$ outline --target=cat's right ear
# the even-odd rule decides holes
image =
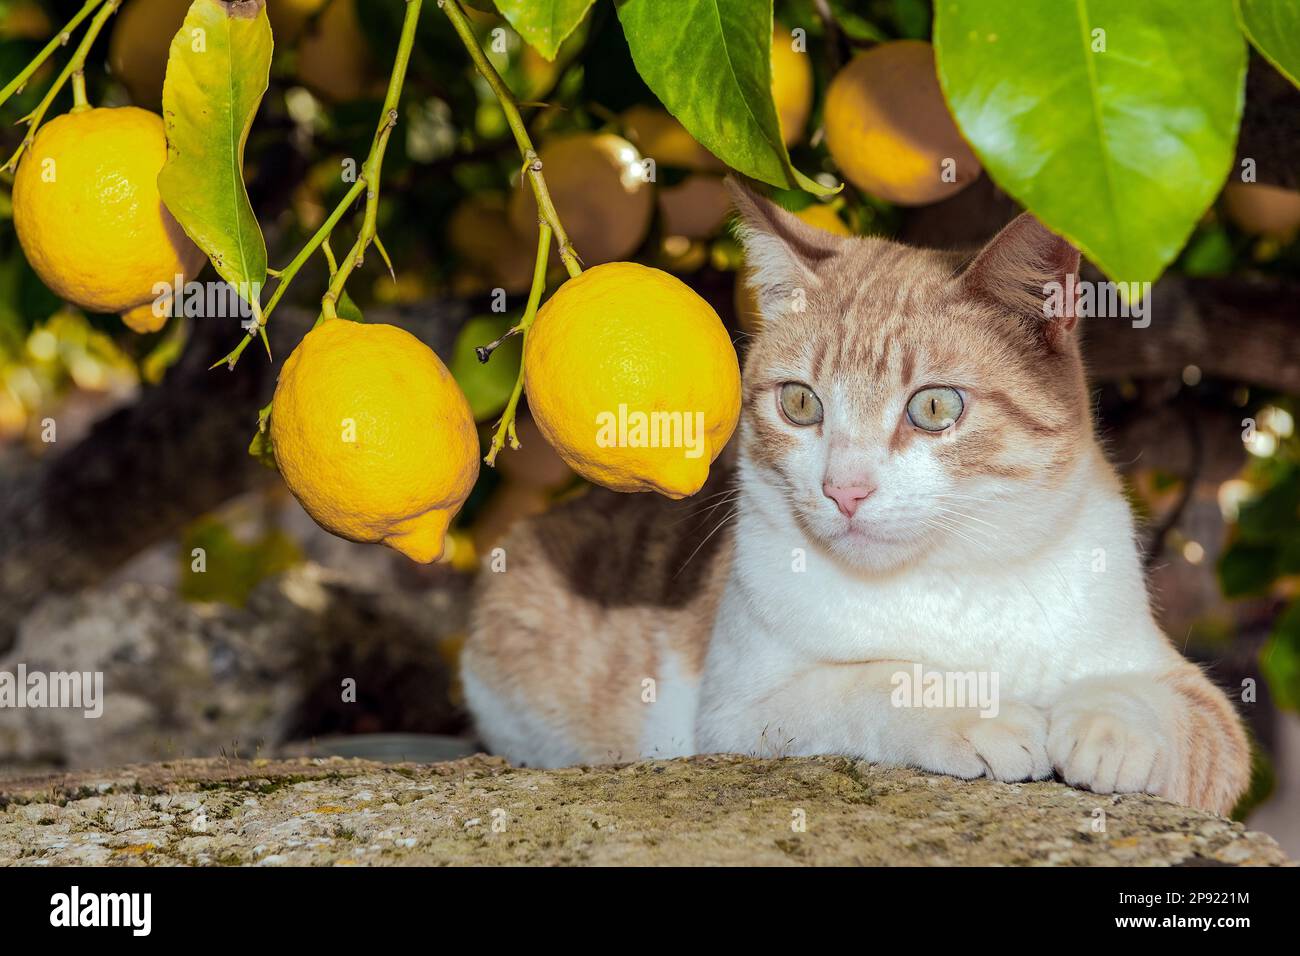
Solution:
[[[726,178],[738,216],[736,231],[746,253],[745,281],[753,291],[763,318],[771,320],[792,312],[802,311],[809,292],[821,285],[818,267],[836,255],[844,240],[805,222],[761,195],[739,177],[733,175]]]

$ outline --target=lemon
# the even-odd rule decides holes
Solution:
[[[298,77],[305,86],[329,100],[339,102],[356,99],[364,95],[369,85],[371,61],[357,12],[356,0],[331,0],[328,7],[308,27],[302,35],[298,50]]]
[[[271,419],[271,436],[276,462],[291,492],[318,524],[340,537],[361,542],[380,542],[424,564],[441,557],[450,521],[462,505],[477,479],[479,443],[468,403],[445,366],[432,351],[411,334],[394,326],[335,319],[323,322],[305,336],[286,361],[275,389]]]
[[[117,15],[109,45],[108,61],[113,74],[123,83],[135,103],[156,109],[161,103],[163,85],[171,41],[183,25],[191,0],[132,0],[123,5]]]
[[[954,123],[938,84],[932,46],[920,40],[899,40],[880,44],[856,57],[833,78],[827,93],[824,118],[828,148],[843,174],[860,189],[891,202],[904,205],[923,205],[954,195],[980,175],[980,165]],[[950,172],[952,181],[945,181],[945,172]]]
[[[626,110],[620,117],[624,130],[643,156],[654,160],[658,166],[680,168],[701,171],[720,171],[726,167],[717,158],[690,135],[682,124],[664,110],[638,104]]]
[[[297,38],[308,21],[322,9],[329,0],[271,0],[267,5],[267,12],[276,41],[291,41]]]
[[[624,258],[637,250],[648,231],[653,209],[653,185],[646,181],[640,152],[629,141],[612,134],[573,133],[545,143],[539,153],[551,199],[575,249],[585,264],[594,265]],[[538,210],[528,178],[524,175],[511,197],[509,213],[511,223],[518,236],[536,236]]]
[[[157,299],[155,284],[173,285],[179,275],[183,281],[198,273],[206,259],[164,207],[155,181],[167,157],[163,122],[158,115],[135,107],[86,109],[62,115],[42,126],[19,166],[13,186],[13,219],[19,241],[30,264],[47,286],[65,300],[92,312],[131,314],[137,322],[142,321],[138,307],[147,307]]]
[[[731,197],[722,179],[708,174],[691,174],[675,186],[661,186],[657,196],[664,236],[678,236],[690,239],[704,239],[712,237],[720,230],[731,210]]]
[[[51,35],[54,27],[48,16],[34,0],[18,0],[3,11],[4,15],[0,20],[0,39],[28,39],[37,40],[44,39]]]
[[[498,196],[474,195],[459,203],[448,219],[447,238],[451,247],[477,273],[483,276],[488,288],[500,287],[510,294],[526,292],[531,284],[537,240],[534,230],[530,238],[522,238],[514,232],[503,201]]]
[[[794,49],[794,38],[789,30],[777,23],[775,27],[772,45],[772,92],[783,140],[788,147],[801,139],[811,111],[813,96],[813,73],[806,53]]]
[[[740,404],[740,377],[736,355],[727,332],[711,306],[678,279],[662,271],[626,261],[599,265],[564,283],[541,310],[526,337],[523,366],[529,406],[537,426],[570,468],[591,481],[622,492],[653,490],[673,499],[692,495],[704,485],[711,463],[725,446],[736,425]]]
[[[1300,192],[1268,184],[1231,182],[1223,190],[1223,208],[1227,218],[1248,235],[1264,236],[1282,243],[1290,242],[1300,230]]]

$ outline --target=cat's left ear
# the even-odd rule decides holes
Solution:
[[[1067,241],[1049,230],[1031,214],[1023,213],[1000,231],[984,248],[963,272],[961,282],[964,292],[972,298],[1014,315],[1042,334],[1049,345],[1058,347],[1067,342],[1077,323],[1075,300],[1080,262],[1079,252]]]
[[[734,175],[726,178],[738,216],[737,232],[746,252],[745,280],[754,293],[763,317],[770,319],[802,310],[809,292],[823,284],[818,268],[837,255],[844,243],[844,239],[809,224],[758,193]]]

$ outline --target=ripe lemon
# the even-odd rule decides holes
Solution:
[[[127,313],[137,324],[144,322],[140,308],[148,309],[157,297],[155,284],[188,280],[200,271],[206,259],[164,207],[155,181],[166,160],[164,124],[158,115],[135,107],[89,109],[62,115],[42,126],[19,166],[13,186],[14,226],[26,257],[43,282],[59,296],[89,311]]]
[[[500,197],[488,195],[474,195],[459,203],[448,219],[447,238],[452,249],[485,280],[488,288],[500,286],[509,294],[525,293],[531,285],[537,239],[534,231],[531,238],[522,238],[514,232],[506,211],[506,204]]]
[[[365,94],[370,83],[371,60],[357,12],[355,0],[332,0],[324,12],[311,23],[303,34],[298,49],[298,77],[304,85],[329,100],[339,102],[356,99]]]
[[[132,0],[123,5],[116,18],[109,44],[108,61],[113,74],[123,83],[135,103],[156,109],[161,103],[163,85],[171,41],[182,26],[191,0]]]
[[[1286,244],[1300,232],[1300,192],[1282,187],[1265,184],[1232,182],[1223,190],[1223,209],[1228,219],[1246,234],[1264,236]]]
[[[843,174],[859,188],[885,200],[902,205],[924,205],[953,195],[977,179],[982,169],[954,123],[938,84],[932,46],[920,40],[899,40],[880,44],[854,58],[831,82],[825,103],[825,125],[828,148]],[[945,169],[951,169],[953,181],[945,182]]]
[[[4,11],[4,17],[0,21],[0,39],[27,39],[40,40],[50,36],[54,27],[48,16],[35,0],[17,0]]]
[[[267,6],[267,12],[272,28],[274,37],[277,42],[285,42],[295,40],[311,17],[318,13],[329,0],[270,0]]]
[[[691,174],[675,186],[662,186],[658,191],[658,202],[664,235],[669,237],[678,236],[690,239],[704,239],[712,237],[720,230],[730,212],[732,203],[731,196],[721,178],[705,174]]]
[[[620,492],[655,490],[670,498],[681,498],[697,492],[706,481],[710,464],[722,450],[736,426],[740,404],[740,377],[736,354],[724,326],[708,303],[673,275],[634,263],[617,262],[594,267],[561,286],[539,313],[526,338],[524,356],[525,387],[534,421],[568,466],[587,479]]]
[[[579,256],[585,264],[594,265],[624,258],[636,250],[647,235],[653,208],[653,185],[646,181],[640,152],[629,141],[612,134],[575,133],[545,143],[539,153],[551,198]],[[536,236],[537,208],[527,176],[523,176],[511,198],[509,212],[512,227],[521,236]]]
[[[789,146],[801,139],[811,111],[813,96],[813,72],[806,53],[794,49],[794,38],[789,30],[777,23],[775,27],[772,45],[772,91],[784,143]]]
[[[637,105],[626,110],[620,117],[624,130],[643,156],[654,160],[658,166],[680,168],[701,171],[722,171],[725,165],[690,135],[682,124],[664,110],[644,105]]]
[[[271,436],[276,462],[291,492],[318,524],[338,536],[358,542],[379,542],[425,564],[442,556],[448,526],[477,479],[479,443],[468,403],[446,367],[431,350],[411,334],[394,326],[328,319],[306,335],[285,362],[275,390],[271,420]]]

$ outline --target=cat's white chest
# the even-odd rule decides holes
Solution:
[[[951,671],[996,671],[1004,692],[1029,700],[1048,697],[1069,681],[1105,668],[1139,666],[1164,654],[1158,643],[1145,640],[1151,626],[1140,584],[1135,586],[1129,569],[1097,564],[1094,551],[1078,541],[1064,540],[1031,563],[937,570],[920,568],[867,582],[844,571],[831,559],[809,549],[790,549],[787,540],[758,532],[739,546],[731,599],[750,605],[745,626],[759,631],[742,640],[748,654],[773,648],[773,668],[796,666],[800,663],[850,663],[877,660],[919,661],[930,667]],[[1131,628],[1127,662],[1115,662],[1116,629]],[[719,643],[735,642],[725,613],[719,617]]]

